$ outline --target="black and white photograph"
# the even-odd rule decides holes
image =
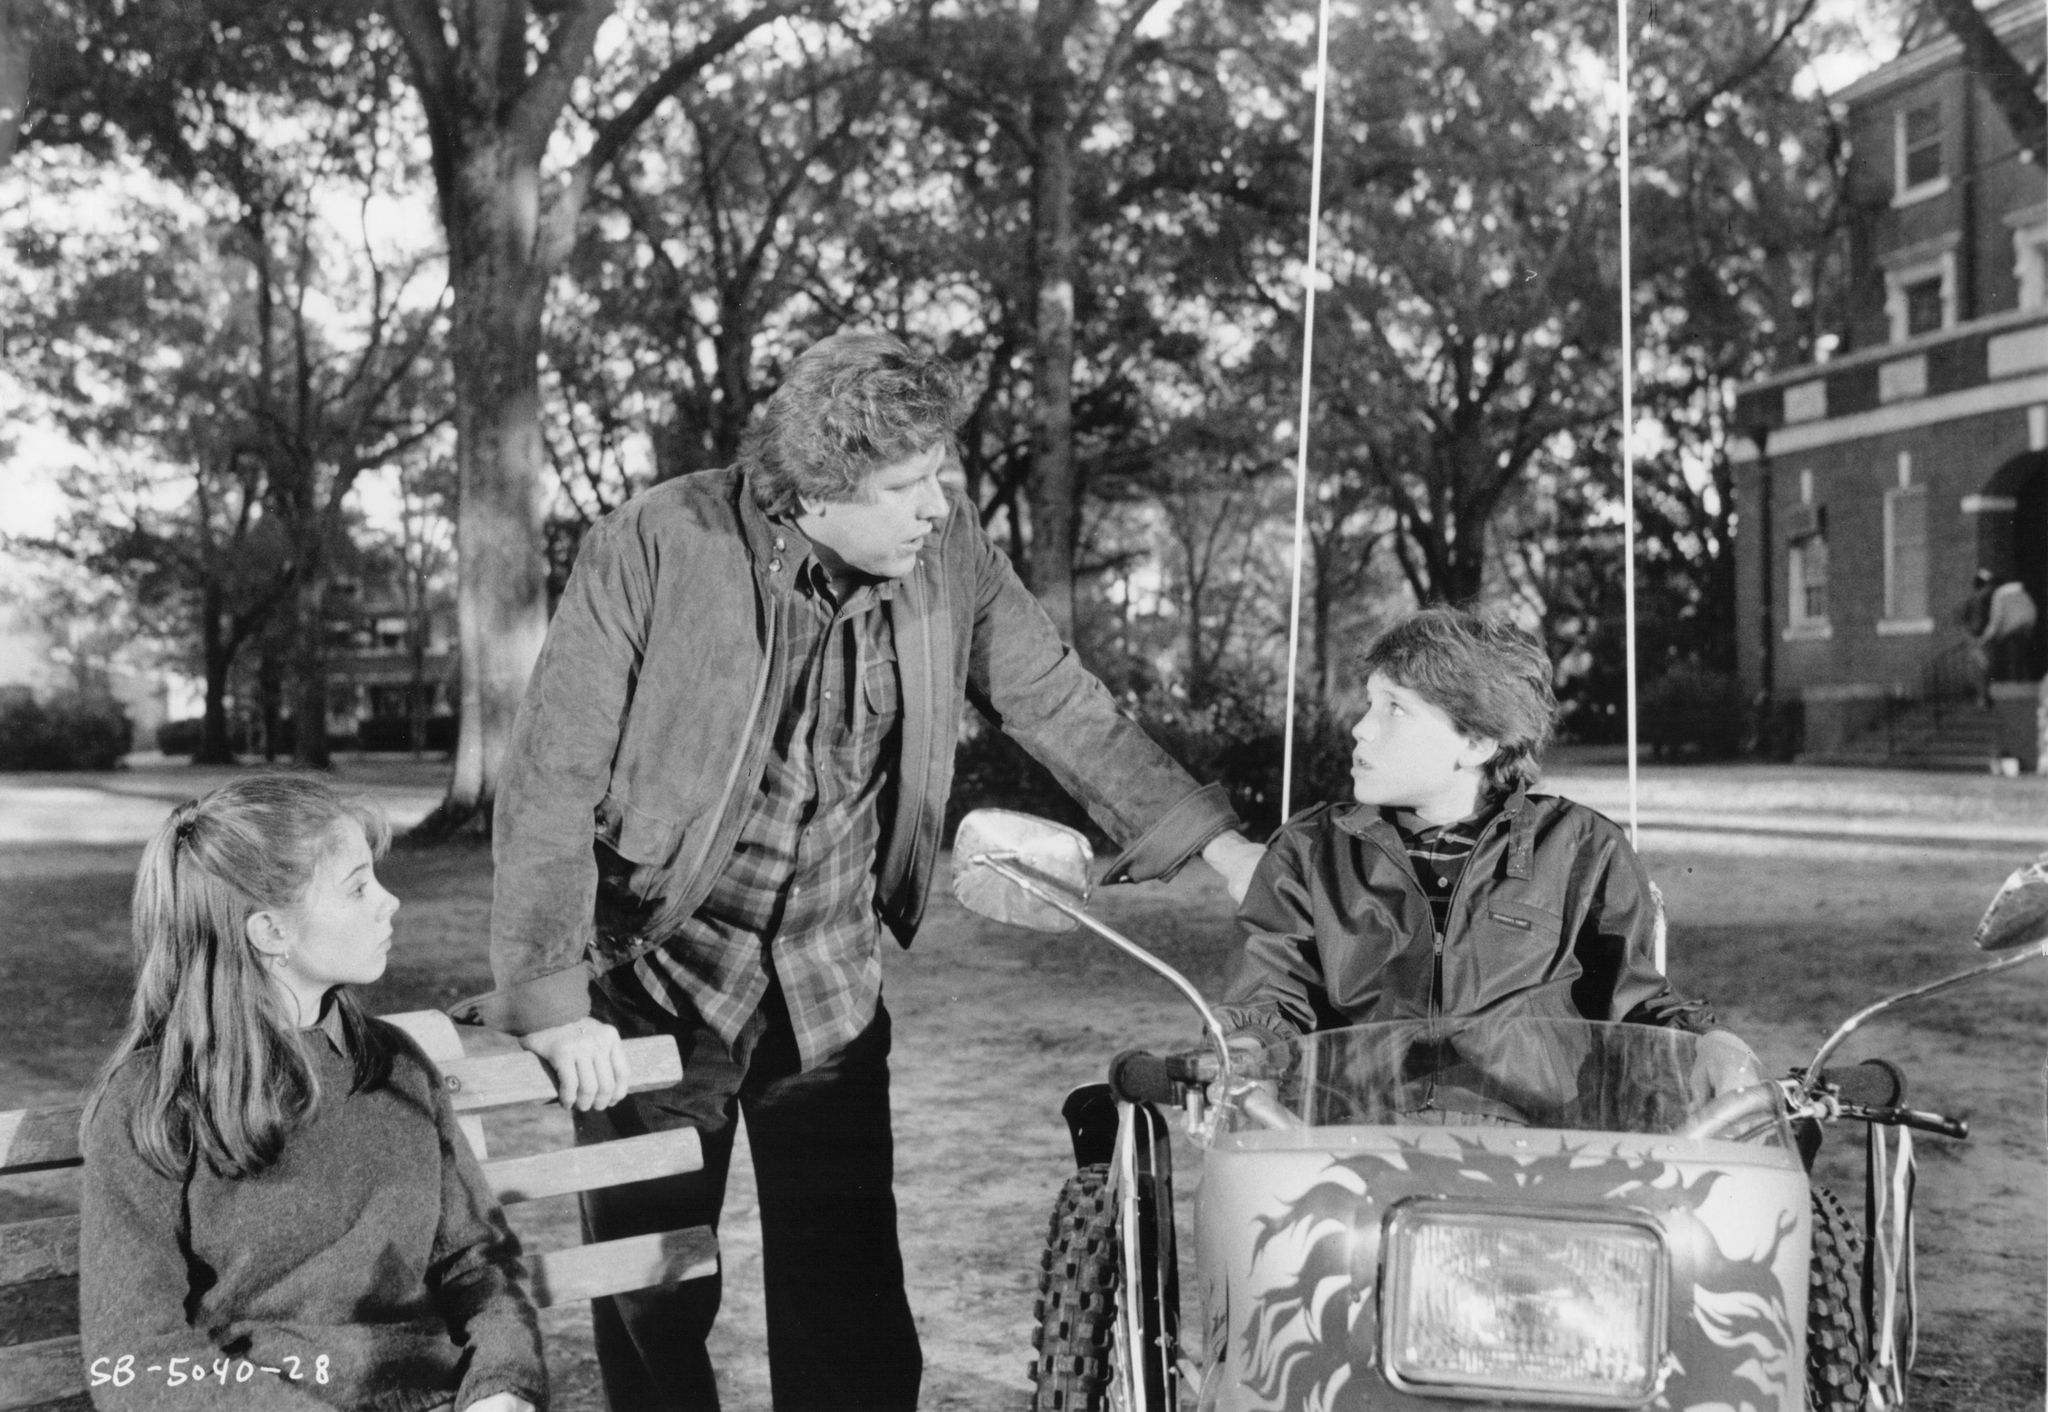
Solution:
[[[2027,1412],[2048,1407],[2048,0],[0,0],[0,1412],[1535,1412]]]

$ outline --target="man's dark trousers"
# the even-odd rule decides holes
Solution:
[[[779,989],[772,984],[758,1018],[732,1052],[683,1000],[681,1018],[651,1001],[633,973],[621,970],[593,988],[593,1014],[630,1038],[667,1032],[678,1039],[685,1077],[673,1088],[630,1095],[611,1109],[575,1114],[579,1143],[694,1125],[702,1136],[704,1166],[700,1171],[584,1195],[585,1239],[605,1239],[718,1222],[735,1133],[735,1109],[744,1114],[757,1178],[772,1387],[776,1412],[908,1411],[916,1406],[922,1363],[898,1248],[888,1090],[889,1016],[882,1006],[863,1033],[810,1072],[800,1072],[797,1045]],[[705,1341],[720,1304],[720,1275],[593,1302],[597,1354],[612,1412],[707,1412],[719,1403]]]

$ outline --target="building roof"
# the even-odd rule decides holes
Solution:
[[[1961,44],[1943,27],[1936,27],[1933,36],[1845,87],[1834,98],[1853,105],[1866,102],[1956,62],[1961,56]],[[1996,34],[2006,40],[2031,28],[2039,31],[2048,19],[2048,0],[1998,0],[1990,5],[1979,4]]]

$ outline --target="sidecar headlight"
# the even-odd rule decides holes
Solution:
[[[1524,1398],[1631,1407],[1650,1398],[1663,1357],[1669,1256],[1658,1228],[1605,1211],[1574,1213],[1423,1200],[1403,1203],[1388,1218],[1383,1248],[1382,1367],[1396,1386],[1446,1395],[1494,1396],[1507,1391]]]

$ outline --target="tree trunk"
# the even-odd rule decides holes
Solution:
[[[1034,20],[1037,60],[1031,88],[1030,125],[1035,152],[1032,179],[1032,248],[1036,293],[1033,392],[1034,414],[1034,460],[1029,492],[1031,519],[1029,582],[1065,640],[1074,640],[1073,583],[1078,516],[1072,406],[1076,246],[1073,219],[1072,79],[1064,46],[1081,15],[1086,0],[1039,0]]]
[[[415,759],[423,758],[426,746],[427,690],[425,663],[430,625],[426,584],[421,576],[413,584],[413,601],[409,637],[411,677],[408,694],[409,729],[410,745]]]
[[[36,13],[35,0],[0,0],[0,165],[4,165],[11,157],[18,141],[30,83]]]
[[[332,759],[327,730],[328,684],[325,655],[323,602],[325,581],[317,569],[310,571],[293,593],[293,658],[291,676],[294,723],[292,759],[295,766],[320,770],[332,769]]]
[[[441,832],[464,826],[486,834],[512,724],[548,627],[542,496],[545,462],[539,427],[540,320],[545,279],[535,257],[539,164],[510,155],[510,143],[498,139],[476,149],[455,178],[460,208],[447,213],[454,278],[454,356],[459,497],[457,524],[458,612],[461,647],[461,719],[453,782],[432,827]]]
[[[282,732],[282,668],[274,645],[266,639],[260,655],[257,674],[262,736],[262,753],[266,763],[273,762],[277,756]]]
[[[216,765],[234,763],[225,710],[226,681],[232,664],[234,649],[223,629],[223,593],[217,584],[209,584],[202,595],[202,646],[205,678],[201,744],[194,758],[195,763]]]

